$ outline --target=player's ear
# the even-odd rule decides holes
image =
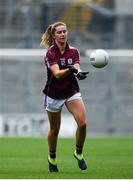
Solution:
[[[55,41],[55,35],[52,35],[52,37]]]

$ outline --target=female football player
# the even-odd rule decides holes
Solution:
[[[62,22],[56,22],[53,24],[49,25],[42,37],[41,45],[47,46],[48,48],[45,58],[45,62],[47,70],[47,81],[44,89],[43,90],[45,102],[45,108],[47,112],[50,125],[50,129],[48,135],[49,155],[48,153],[49,172],[58,172],[58,169],[56,159],[56,154],[58,134],[60,129],[61,119],[61,113],[63,105],[65,105],[70,113],[72,114],[77,124],[76,139],[76,145],[74,153],[74,157],[77,159],[79,168],[83,170],[87,169],[87,166],[83,156],[83,148],[86,136],[86,113],[84,103],[83,103],[78,83],[77,79],[81,80],[87,77],[88,72],[82,72],[80,68],[80,59],[78,50],[75,48],[70,46],[67,41],[67,37],[68,33],[66,24]]]

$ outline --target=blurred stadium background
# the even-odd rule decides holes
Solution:
[[[48,122],[46,113],[43,108],[43,95],[41,92],[46,80],[46,70],[43,61],[43,57],[45,53],[45,49],[40,49],[40,37],[45,30],[48,24],[58,21],[63,21],[68,25],[69,35],[69,41],[71,45],[79,48],[81,55],[81,65],[83,70],[90,70],[90,76],[84,81],[80,82],[82,95],[86,106],[88,118],[88,135],[133,135],[133,52],[133,38],[132,34],[133,30],[133,0],[127,0],[54,0],[0,0],[0,136],[46,136],[48,129]],[[109,53],[111,58],[107,67],[103,69],[96,69],[91,66],[89,62],[89,55],[92,49],[100,49],[98,48],[106,49]],[[75,123],[68,112],[64,107],[63,111],[61,132],[60,133],[61,136],[72,136],[75,132]]]

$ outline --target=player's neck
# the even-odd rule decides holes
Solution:
[[[64,43],[58,42],[56,42],[57,45],[61,53],[64,53],[66,46],[66,41],[65,43],[63,42]]]

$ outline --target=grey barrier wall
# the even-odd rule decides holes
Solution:
[[[0,136],[5,136],[12,137],[16,136],[21,137],[33,137],[44,136],[46,137],[48,133],[49,127],[48,119],[46,113],[42,114],[37,113],[27,114],[28,113],[24,114],[2,114],[0,117]],[[71,115],[67,114],[63,114],[63,116],[60,130],[59,135],[61,137],[73,137],[75,133],[76,124],[75,123],[73,120]]]
[[[44,101],[42,91],[47,78],[46,69],[43,60],[43,50],[37,50],[31,50],[1,50],[0,57],[0,134],[9,135],[31,135],[35,136],[47,134],[48,126],[47,117],[43,105]],[[133,135],[133,71],[133,64],[132,59],[133,53],[131,50],[127,51],[122,50],[115,54],[111,51],[109,64],[104,69],[97,69],[92,66],[89,61],[89,53],[81,57],[81,66],[84,71],[89,70],[90,73],[87,79],[79,82],[82,95],[87,110],[88,124],[88,134],[125,135]],[[65,107],[63,109],[62,122],[63,120],[62,127],[65,121],[70,126],[65,125],[66,128],[66,135],[73,135],[74,133],[75,123]],[[67,132],[70,127],[71,132]],[[12,132],[11,129],[15,129]]]

